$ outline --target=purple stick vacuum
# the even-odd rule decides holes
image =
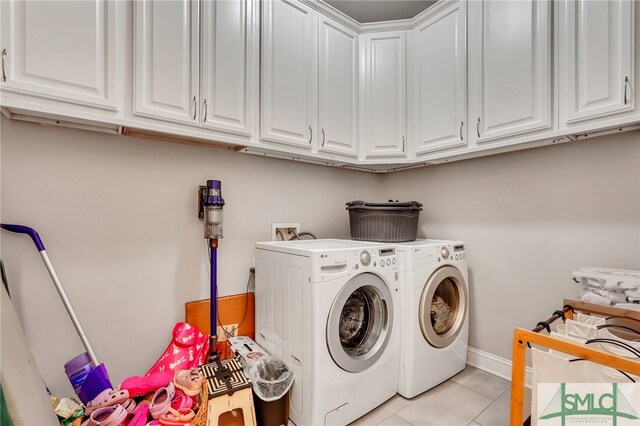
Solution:
[[[207,180],[207,194],[203,197],[204,217],[204,238],[209,240],[210,255],[210,348],[209,362],[217,359],[217,345],[218,341],[217,334],[217,255],[218,239],[223,237],[222,225],[223,223],[222,209],[225,203],[221,193],[221,181],[217,180]]]

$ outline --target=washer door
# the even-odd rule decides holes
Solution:
[[[434,347],[441,348],[448,346],[453,343],[462,329],[468,310],[468,302],[467,289],[462,275],[458,269],[450,266],[445,266],[436,270],[429,278],[423,289],[420,299],[418,315],[421,331],[425,339]]]
[[[392,296],[387,286],[381,278],[371,273],[363,273],[354,277],[346,283],[333,302],[327,321],[326,339],[330,354],[336,364],[344,370],[352,372],[360,372],[373,365],[382,354],[388,344],[393,324],[393,313]]]

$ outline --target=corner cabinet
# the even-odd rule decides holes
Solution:
[[[466,135],[468,126],[466,122],[467,84],[466,51],[466,2],[459,0],[448,4],[413,30],[414,47],[413,52],[414,62],[413,84],[414,100],[413,131],[412,143],[413,151],[417,157],[430,153],[458,148],[467,147],[467,139]]]
[[[275,0],[262,3],[263,10],[262,55],[261,142],[280,145],[285,152],[294,146],[297,151],[352,157],[357,157],[358,121],[358,37],[355,32],[336,21],[323,16],[306,4],[298,1]]]
[[[364,127],[363,136],[365,151],[365,158],[383,157],[388,158],[402,157],[406,156],[407,118],[407,64],[406,60],[407,42],[406,32],[401,31],[361,35],[361,48],[364,59],[363,76],[364,88],[363,93]]]
[[[254,2],[250,0],[222,1],[158,0],[139,0],[134,3],[134,92],[133,115],[226,132],[251,137],[255,124],[253,102],[257,76],[257,54],[255,60],[253,53],[257,48],[253,42]]]
[[[634,49],[635,21],[635,2],[627,0],[564,0],[559,3],[559,20],[560,32],[559,36],[560,96],[560,127],[569,128],[596,119],[605,118],[633,111],[636,106],[634,65],[637,45]]]
[[[468,2],[468,13],[469,67],[468,71],[469,93],[469,135],[472,143],[480,143],[527,133],[531,133],[551,129],[553,125],[552,114],[552,78],[551,17],[550,2],[542,0],[499,1],[487,0]]]
[[[125,3],[103,0],[80,2],[3,0],[1,4],[2,26],[1,32],[2,78],[0,85],[4,92],[18,93],[70,104],[75,104],[110,111],[122,111],[124,98],[124,83],[125,30],[121,16]]]

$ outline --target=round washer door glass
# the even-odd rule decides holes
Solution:
[[[364,273],[354,277],[346,283],[334,300],[328,317],[326,336],[330,354],[336,364],[346,371],[355,372],[360,372],[374,364],[384,351],[390,338],[393,321],[393,308],[391,294],[383,280],[376,275],[369,273]]]
[[[436,270],[429,278],[423,289],[420,299],[418,314],[421,330],[424,337],[432,346],[440,348],[445,347],[453,343],[462,329],[467,313],[468,298],[465,282],[459,270],[450,266],[445,266]]]

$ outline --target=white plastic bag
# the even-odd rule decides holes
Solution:
[[[277,400],[284,396],[292,386],[294,379],[294,375],[286,364],[279,358],[272,356],[264,356],[248,361],[245,367],[245,373],[252,382],[254,391],[262,401],[268,402]]]

